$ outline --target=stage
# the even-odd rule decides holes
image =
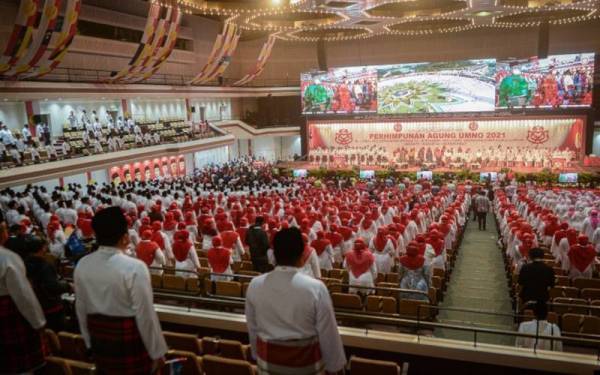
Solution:
[[[507,169],[515,173],[540,173],[545,169],[541,167],[511,166],[485,166],[477,168],[471,168],[467,166],[460,168],[440,167],[428,168],[428,166],[407,166],[409,167],[394,165],[370,165],[366,164],[356,165],[328,163],[318,164],[305,161],[296,161],[294,162],[281,162],[276,165],[276,168],[316,170],[321,169],[344,171],[356,169],[381,171],[382,170],[393,170],[397,172],[415,172],[425,170],[429,170],[435,173],[455,173],[467,169],[474,173],[489,172],[499,172]],[[554,173],[593,173],[600,172],[600,167],[584,166],[583,163],[573,163],[565,168],[556,168],[550,169]]]

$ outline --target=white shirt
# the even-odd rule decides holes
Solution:
[[[87,315],[96,314],[118,317],[131,317],[135,318],[140,335],[151,359],[158,359],[165,355],[167,348],[153,304],[153,297],[148,269],[142,261],[129,257],[116,248],[101,246],[97,251],[82,258],[75,269],[74,278],[76,297],[76,309],[82,334],[87,346],[91,347],[89,332],[87,326]]]
[[[26,276],[26,270],[24,264],[19,255],[1,246],[0,247],[0,296],[4,296],[9,295],[22,315],[34,329],[41,329],[46,323],[44,314]]]
[[[534,320],[526,322],[522,322],[519,327],[518,332],[527,334],[536,335],[536,331],[543,336],[548,336],[561,337],[561,333],[559,328],[556,324],[550,323],[546,320],[538,321],[534,319]],[[515,345],[518,347],[532,348],[536,347],[536,349],[562,351],[563,348],[562,341],[557,340],[555,341],[539,339],[536,346],[536,341],[535,337],[530,338],[524,337],[517,337]]]
[[[29,129],[30,128],[24,127],[23,126],[22,132],[21,132],[24,138],[27,139],[31,137],[31,133]]]
[[[291,267],[276,267],[274,271],[254,278],[249,285],[246,297],[246,306],[245,310],[250,341],[255,358],[257,336],[266,341],[273,340],[281,341],[305,339],[317,337],[319,341],[323,360],[326,370],[332,372],[342,369],[346,362],[343,345],[337,329],[337,324],[328,290],[322,282],[300,273],[299,269]]]

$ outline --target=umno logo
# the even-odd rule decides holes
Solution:
[[[396,132],[401,132],[402,130],[402,124],[398,122],[394,124],[393,129]]]
[[[335,142],[343,146],[347,146],[348,145],[353,141],[353,137],[351,132],[347,129],[340,129],[335,135]]]
[[[471,131],[475,131],[478,130],[478,126],[477,122],[473,121],[471,122],[470,122],[468,126]]]
[[[537,144],[542,144],[549,140],[549,131],[544,129],[544,127],[540,126],[535,126],[528,130],[527,139],[530,143]]]

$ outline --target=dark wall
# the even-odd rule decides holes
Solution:
[[[299,96],[269,96],[257,98],[257,111],[252,113],[250,118],[243,119],[247,122],[260,128],[266,127],[287,126],[300,126],[304,122],[304,118],[301,113],[301,104]]]

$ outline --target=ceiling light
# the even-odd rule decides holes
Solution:
[[[492,13],[488,11],[480,11],[476,13],[475,12],[475,16],[480,17],[486,17],[491,15]]]

